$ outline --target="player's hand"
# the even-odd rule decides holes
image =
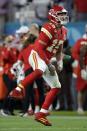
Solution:
[[[16,69],[13,69],[12,66],[10,70],[11,74],[14,74],[12,75],[16,76]]]
[[[24,92],[23,89],[22,89],[18,87],[17,87],[10,92],[10,96],[15,96],[13,97],[19,98],[17,97],[22,98],[24,96]]]
[[[17,87],[9,93],[11,94],[9,95],[16,94],[17,94],[17,93],[22,91],[22,89],[18,87]]]
[[[50,73],[53,77],[55,74],[55,66],[50,63],[49,65],[48,63],[48,68],[50,72]]]
[[[81,77],[83,80],[87,80],[87,70],[83,69],[81,71]]]
[[[62,71],[63,67],[63,60],[59,60],[57,63],[57,67],[58,71]]]
[[[73,64],[72,62],[72,67],[74,68],[78,67],[78,60],[74,60]]]

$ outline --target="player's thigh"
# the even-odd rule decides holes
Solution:
[[[61,86],[56,70],[54,75],[51,75],[50,71],[49,71],[47,67],[46,70],[43,75],[44,80],[46,81],[51,88],[61,88]]]
[[[38,69],[39,69],[44,72],[45,72],[45,71],[47,67],[47,66],[44,60],[42,60],[38,53],[39,52],[37,52],[34,50],[32,50],[29,57],[29,63],[33,69],[33,70]]]

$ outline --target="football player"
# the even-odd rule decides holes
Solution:
[[[27,39],[24,44],[24,48],[21,51],[18,57],[18,59],[16,63],[15,63],[11,69],[12,74],[14,74],[17,78],[17,83],[18,83],[22,80],[33,71],[30,65],[29,66],[28,57],[29,53],[31,50],[31,49],[33,46],[34,41],[35,41],[39,34],[39,28],[37,24],[33,23],[30,28],[29,37]],[[29,115],[33,113],[33,112],[30,111],[30,109],[28,109],[28,106],[31,100],[32,103],[34,103],[34,104],[31,105],[33,105],[33,108],[35,103],[35,107],[34,112],[34,113],[38,112],[40,107],[40,106],[38,105],[43,102],[44,98],[44,93],[43,88],[40,87],[43,85],[42,82],[42,78],[39,79],[32,83],[28,85],[27,86],[25,90],[25,95],[23,103],[24,103],[23,110],[23,112],[21,116],[27,116],[29,113]],[[21,92],[20,88],[17,87],[13,92]],[[39,91],[40,93],[40,100],[39,99]],[[41,102],[39,104],[39,101]],[[26,111],[29,110],[28,112]],[[34,93],[33,91],[34,89]]]
[[[49,22],[46,23],[42,26],[41,31],[38,38],[37,39],[34,44],[34,46],[31,50],[28,59],[30,65],[33,69],[33,72],[29,75],[23,80],[21,82],[18,86],[21,88],[24,88],[28,85],[26,84],[31,84],[34,80],[42,76],[46,82],[47,82],[51,89],[46,96],[45,100],[40,111],[40,112],[35,114],[35,120],[47,126],[51,126],[52,125],[48,120],[46,117],[49,113],[48,112],[49,107],[52,103],[54,101],[55,97],[59,92],[61,87],[61,85],[54,66],[50,63],[51,58],[54,57],[57,61],[57,63],[59,71],[61,71],[63,67],[63,62],[62,57],[63,59],[62,51],[63,47],[63,43],[66,38],[67,32],[67,30],[63,25],[67,24],[69,20],[67,12],[62,6],[55,5],[49,10],[48,15]]]
[[[87,35],[83,35],[83,38],[81,38],[78,40],[77,41],[74,45],[72,49],[72,55],[74,59],[75,68],[77,68],[77,73],[76,82],[77,96],[77,105],[78,103],[77,111],[79,114],[83,114],[84,113],[83,106],[84,100],[85,96],[84,98],[87,88],[86,89],[87,85]]]

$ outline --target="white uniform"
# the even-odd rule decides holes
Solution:
[[[36,51],[32,50],[29,57],[29,63],[33,69],[33,70],[37,69],[41,69],[39,70],[43,71],[43,76],[42,76],[44,79],[48,84],[51,88],[61,88],[61,84],[60,84],[58,76],[55,70],[55,74],[53,75],[52,76],[49,70],[47,65],[46,64],[40,57]]]

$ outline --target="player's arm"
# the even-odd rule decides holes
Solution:
[[[81,77],[82,79],[87,81],[87,71],[85,63],[85,58],[87,51],[87,45],[83,45],[80,49],[80,53],[79,62],[81,69]]]
[[[59,47],[57,51],[56,56],[57,61],[61,60],[63,57],[63,41],[61,41],[59,45]]]
[[[80,42],[82,41],[78,40],[73,46],[71,50],[72,56],[73,59],[78,60],[79,58],[79,54]]]
[[[78,40],[73,46],[71,49],[71,54],[74,61],[73,60],[72,66],[73,68],[77,68],[79,64],[79,52],[80,44],[80,40]]]
[[[63,41],[61,41],[61,44],[60,42],[59,47],[56,54],[57,66],[58,71],[61,71],[63,68]]]
[[[36,45],[39,46],[40,51],[41,55],[43,58],[43,60],[44,58],[47,64],[49,63],[49,62],[45,53],[45,50],[48,45],[49,45],[52,38],[53,32],[52,33],[52,28],[49,24],[45,24],[41,29],[41,30],[38,40],[39,44]]]
[[[18,61],[23,61],[23,51],[21,51],[18,56],[17,62]]]
[[[12,74],[14,74],[17,78],[17,74],[19,66],[22,67],[23,63],[23,59],[22,52],[21,53],[20,52],[17,60],[12,66],[10,70]]]
[[[39,35],[38,41],[43,49],[45,49],[49,44],[52,38],[53,34],[54,30],[53,32],[53,27],[48,23],[44,24],[44,25],[41,29],[41,31]]]
[[[39,52],[38,52],[41,57],[46,63],[47,65],[49,62],[49,61],[46,55],[45,51],[45,47],[47,43],[45,42],[41,39],[40,38],[38,42],[39,42],[38,46],[40,47],[36,47],[39,49]]]
[[[81,69],[84,69],[86,65],[85,64],[85,60],[84,59],[86,55],[87,51],[87,45],[83,45],[80,49],[79,64],[80,64]]]

